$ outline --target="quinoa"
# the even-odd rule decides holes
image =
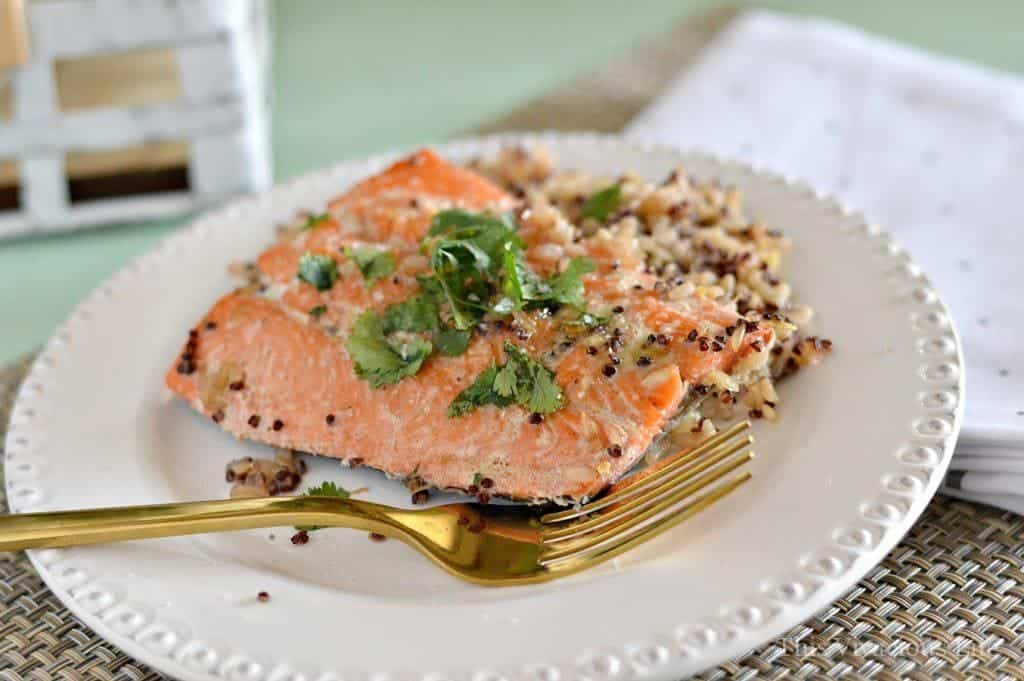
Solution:
[[[693,388],[691,400],[662,439],[695,445],[718,431],[717,423],[737,416],[775,420],[779,401],[774,382],[816,362],[832,350],[832,341],[806,334],[814,312],[808,305],[797,303],[782,270],[783,257],[792,245],[783,232],[745,214],[741,190],[712,179],[698,179],[679,166],[660,182],[650,182],[630,172],[616,178],[558,169],[553,155],[543,147],[526,148],[519,146],[503,149],[492,157],[471,160],[469,166],[502,186],[521,201],[519,216],[551,231],[552,242],[561,244],[564,258],[573,253],[574,246],[584,237],[606,239],[624,257],[639,258],[647,272],[657,277],[653,292],[670,302],[706,298],[735,312],[736,321],[722,328],[693,329],[678,341],[693,344],[701,351],[711,353],[740,348],[746,334],[771,329],[769,340],[749,342],[751,349],[727,374],[713,370]],[[588,198],[614,184],[620,188],[619,205],[602,220],[582,216]],[[630,357],[640,366],[651,364],[649,349],[674,342],[654,328],[643,345],[645,351]],[[624,343],[617,333],[608,340],[609,362],[602,367],[603,375],[613,379]],[[620,316],[626,309],[617,304],[608,312]],[[595,356],[598,348],[588,344],[586,353]]]
[[[290,450],[277,449],[273,459],[245,457],[231,461],[225,468],[225,481],[231,484],[230,497],[235,498],[247,498],[275,496],[295,491],[301,483],[302,477],[307,471],[306,462]]]

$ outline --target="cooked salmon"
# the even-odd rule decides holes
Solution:
[[[375,381],[353,355],[355,329],[373,313],[379,318],[425,291],[432,266],[428,232],[438,213],[455,209],[497,217],[518,206],[515,198],[486,179],[424,149],[356,185],[300,229],[289,230],[256,260],[258,281],[227,294],[189,331],[188,340],[165,377],[169,389],[238,438],[340,459],[352,466],[365,465],[430,486],[526,500],[574,501],[593,496],[628,471],[679,412],[692,391],[706,390],[709,377],[733,374],[749,356],[767,351],[772,331],[738,320],[736,312],[700,297],[669,299],[639,262],[618,256],[605,238],[576,238],[573,243],[594,265],[580,279],[588,307],[603,312],[591,320],[568,304],[479,316],[469,329],[448,329],[462,341],[456,350],[437,352],[422,333],[396,332],[391,339],[405,375]],[[536,402],[515,401],[513,385],[461,410],[452,406],[473,395],[484,377],[518,361],[524,371],[512,378],[540,381]],[[517,229],[526,267],[551,281],[559,274],[558,248],[546,247],[544,232],[521,213]],[[303,271],[306,262],[324,263],[324,281]],[[451,311],[440,305],[442,324]],[[545,408],[525,407],[544,399]],[[412,360],[413,350],[429,348]]]

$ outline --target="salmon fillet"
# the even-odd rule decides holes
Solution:
[[[353,187],[302,229],[289,230],[257,259],[254,282],[221,298],[189,332],[188,340],[166,375],[166,385],[184,401],[239,438],[341,459],[349,465],[367,465],[399,478],[415,477],[425,485],[525,500],[572,501],[592,497],[631,468],[709,376],[728,375],[753,354],[766,351],[772,331],[748,324],[738,343],[706,339],[707,331],[743,323],[734,312],[702,298],[669,301],[640,263],[621,258],[601,238],[581,239],[578,245],[597,266],[581,279],[589,306],[612,310],[597,331],[566,332],[569,311],[549,308],[504,318],[486,317],[473,327],[464,351],[456,356],[428,355],[416,372],[392,384],[375,386],[362,375],[349,349],[354,326],[368,310],[379,314],[417,294],[431,265],[421,245],[437,212],[454,208],[496,215],[517,206],[514,198],[478,174],[450,164],[431,151],[424,149]],[[519,405],[486,404],[456,416],[449,407],[487,370],[510,362],[515,351],[523,351],[552,376],[561,393],[559,409],[535,413]],[[544,232],[521,214],[520,233],[528,265],[547,276],[558,274],[544,245]],[[337,279],[327,289],[300,278],[301,261],[312,253],[338,262]],[[367,247],[388,257],[388,273],[371,282],[347,253]]]

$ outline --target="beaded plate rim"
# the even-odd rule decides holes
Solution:
[[[902,281],[911,285],[909,318],[920,358],[918,396],[919,415],[903,444],[898,465],[884,477],[875,497],[862,502],[845,525],[834,529],[827,543],[756,593],[739,600],[737,606],[700,625],[684,625],[648,643],[634,643],[617,650],[588,651],[524,667],[515,675],[496,675],[488,669],[458,669],[452,674],[455,678],[488,681],[512,680],[561,681],[560,669],[571,669],[575,679],[668,678],[705,669],[772,639],[819,610],[857,582],[893,548],[914,523],[937,490],[952,454],[963,417],[964,367],[960,338],[944,304],[922,271],[885,231],[846,207],[797,180],[754,165],[657,143],[598,133],[509,133],[461,139],[436,146],[440,152],[468,156],[509,144],[563,143],[677,156],[682,163],[691,158],[744,177],[773,183],[804,201],[821,203],[833,214],[854,222],[856,234],[875,243],[880,253],[897,263]],[[7,494],[12,513],[29,509],[39,476],[23,475],[33,463],[20,457],[13,467],[12,455],[27,451],[31,436],[31,425],[48,373],[65,347],[74,342],[69,327],[78,320],[88,320],[91,308],[108,300],[118,288],[174,256],[184,244],[202,237],[221,223],[266,211],[271,200],[294,205],[307,188],[342,174],[370,174],[402,153],[390,152],[346,162],[293,179],[260,194],[242,198],[203,215],[115,273],[79,304],[37,357],[16,396],[6,443]],[[290,667],[282,660],[271,669],[251,675],[247,660],[229,651],[212,651],[221,662],[203,671],[186,663],[189,649],[204,655],[194,640],[175,641],[161,653],[161,639],[174,633],[155,622],[126,634],[115,625],[103,590],[92,586],[95,580],[80,570],[53,570],[60,562],[60,549],[29,551],[29,558],[48,586],[66,606],[97,633],[136,658],[164,672],[186,679],[265,678],[280,681],[291,677]],[[327,673],[316,678],[325,681],[339,677]],[[439,676],[411,677],[439,681]],[[367,671],[366,676],[376,678],[379,672]]]

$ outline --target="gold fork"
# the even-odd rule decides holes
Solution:
[[[0,516],[0,551],[70,546],[221,531],[300,525],[347,528],[378,533],[405,542],[457,577],[483,585],[507,585],[542,582],[572,574],[608,560],[660,534],[728,495],[751,477],[749,471],[724,479],[752,459],[750,435],[742,435],[750,424],[743,421],[692,449],[672,456],[614,486],[608,494],[578,507],[539,516],[523,514],[521,506],[458,504],[411,510],[350,499],[311,496],[211,501]]]

